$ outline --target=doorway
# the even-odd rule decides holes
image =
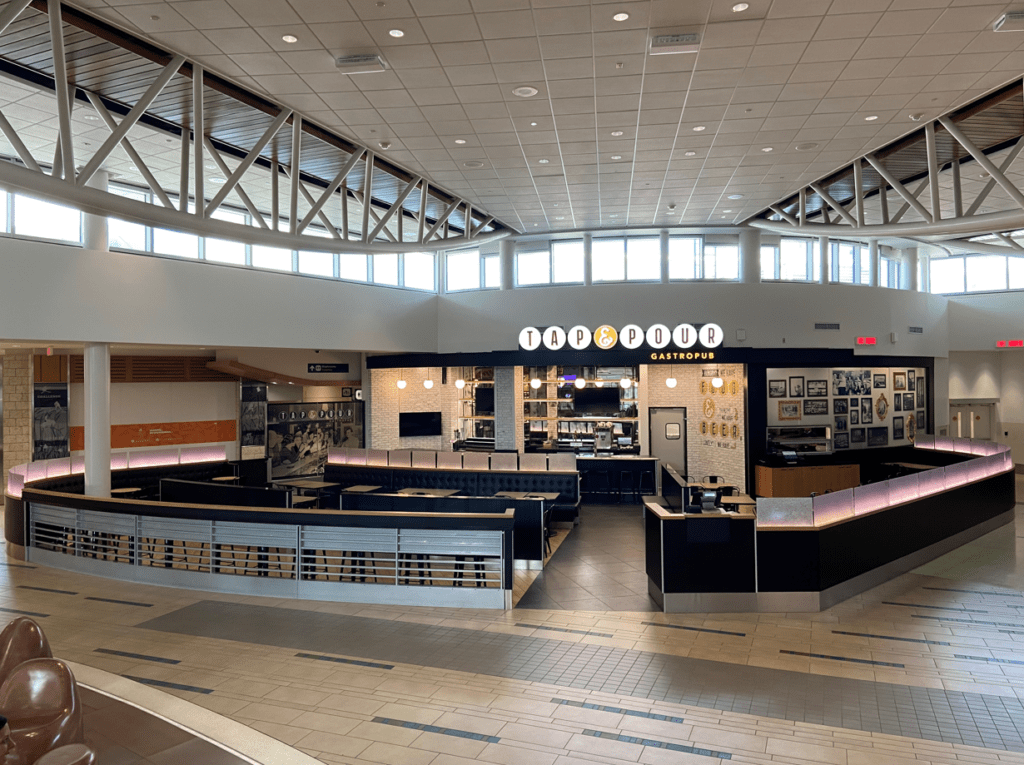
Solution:
[[[994,403],[969,403],[967,404],[952,404],[950,408],[950,431],[952,436],[982,440],[991,440],[993,431]]]
[[[686,431],[687,411],[685,407],[651,407],[649,413],[650,454],[660,460],[661,464],[670,464],[680,476],[687,476],[687,446]]]

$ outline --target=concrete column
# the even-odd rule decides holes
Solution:
[[[2,379],[3,409],[3,475],[2,479],[3,489],[6,493],[8,470],[13,467],[30,462],[32,458],[32,433],[31,424],[32,412],[33,372],[32,354],[29,350],[7,349],[3,357]]]
[[[372,431],[371,422],[372,417],[371,413],[372,391],[371,379],[372,371],[367,368],[367,353],[361,353],[360,358],[361,386],[363,405],[363,422],[364,444],[365,448],[372,448],[371,435]]]
[[[661,279],[662,283],[669,283],[669,232],[663,229],[659,234],[661,261]]]
[[[819,236],[819,284],[826,284],[830,283],[829,263],[830,239],[826,236]]]
[[[912,247],[904,250],[909,276],[909,290],[914,291],[921,291],[920,262],[918,248]]]
[[[584,258],[584,286],[590,286],[593,284],[592,255],[592,247],[593,235],[586,232],[583,236]]]
[[[507,238],[499,241],[499,251],[501,274],[500,290],[510,290],[514,288],[515,284],[514,276],[515,262],[515,242]]]
[[[520,367],[495,367],[494,372],[495,406],[495,448],[499,450],[522,450],[523,442],[523,394]]]
[[[88,250],[107,251],[109,246],[107,217],[84,213],[83,218],[83,247]],[[86,185],[88,187],[107,191],[109,175],[107,171],[101,169],[92,176]]]
[[[87,343],[84,352],[84,368],[85,492],[87,496],[109,497],[111,481],[110,474],[111,455],[110,424],[110,349],[107,343]]]
[[[739,282],[744,283],[757,283],[761,282],[760,259],[761,234],[760,229],[752,228],[742,228],[739,234]]]
[[[880,255],[877,239],[871,239],[869,242],[869,259],[870,263],[869,282],[871,286],[880,286]]]

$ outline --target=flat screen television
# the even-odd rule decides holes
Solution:
[[[431,436],[442,435],[442,413],[438,412],[413,412],[399,413],[399,437]]]
[[[486,415],[493,415],[495,411],[494,396],[494,388],[489,386],[487,387],[477,387],[475,390],[475,412],[477,416]]]
[[[609,385],[600,388],[590,387],[575,390],[574,398],[574,410],[577,415],[601,415],[610,416],[617,415],[620,410],[620,404],[619,385]]]

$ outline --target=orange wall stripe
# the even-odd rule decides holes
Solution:
[[[117,449],[229,442],[237,439],[237,424],[235,420],[223,420],[219,421],[205,421],[166,423],[111,425],[111,447]],[[75,451],[84,450],[84,427],[78,426],[70,428],[70,450]]]

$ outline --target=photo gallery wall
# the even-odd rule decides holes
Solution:
[[[828,368],[767,369],[768,401],[767,420],[768,427],[815,427],[830,426],[834,450],[913,444],[917,433],[926,427],[926,370],[922,368],[880,368],[858,369]]]

